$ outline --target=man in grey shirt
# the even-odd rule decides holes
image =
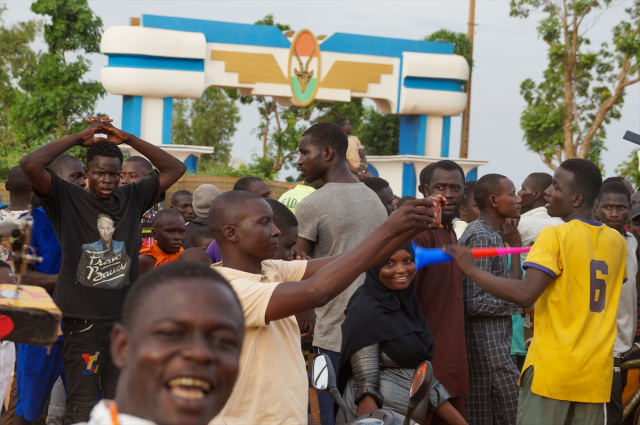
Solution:
[[[334,123],[322,122],[312,126],[303,133],[299,143],[300,157],[297,164],[305,181],[311,182],[321,179],[325,182],[324,187],[310,194],[298,204],[296,214],[299,224],[299,235],[296,248],[318,258],[340,254],[354,247],[370,234],[387,219],[387,212],[377,195],[352,175],[347,165],[346,156],[348,141],[343,131]],[[315,353],[321,352],[328,355],[334,365],[334,370],[338,370],[339,354],[341,343],[341,325],[345,318],[344,311],[350,298],[357,288],[363,284],[365,275],[363,273],[349,288],[322,308],[316,309],[316,321],[313,344]],[[323,425],[333,424],[333,402],[327,394],[321,393],[319,399]]]

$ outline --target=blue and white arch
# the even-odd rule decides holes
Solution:
[[[101,51],[109,57],[108,65],[102,69],[102,83],[108,93],[123,95],[123,128],[170,152],[187,163],[194,172],[198,155],[212,152],[212,147],[180,146],[171,143],[171,124],[174,98],[200,98],[207,87],[214,86],[238,89],[241,94],[272,96],[283,105],[292,105],[292,91],[287,77],[292,34],[280,32],[276,27],[149,15],[142,15],[141,26],[109,27],[102,37]],[[368,98],[374,101],[379,112],[401,114],[400,150],[392,167],[389,158],[370,157],[369,161],[379,174],[391,182],[395,194],[415,194],[415,188],[409,191],[410,171],[421,158],[449,158],[450,117],[460,115],[466,106],[466,94],[462,88],[469,76],[469,68],[464,58],[453,54],[453,44],[338,33],[319,38],[322,64],[316,100],[349,102],[353,98]],[[486,161],[476,161],[478,166]]]

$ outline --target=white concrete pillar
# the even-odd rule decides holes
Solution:
[[[425,146],[425,156],[433,158],[437,158],[441,156],[441,151],[443,128],[443,117],[439,116],[429,115],[427,116]]]
[[[142,98],[141,119],[140,138],[155,145],[162,145],[163,120],[164,98],[154,98],[146,96]]]

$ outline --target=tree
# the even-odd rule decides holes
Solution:
[[[36,21],[22,22],[7,28],[2,21],[2,15],[6,10],[6,6],[1,6],[0,11],[0,144],[2,148],[2,154],[0,158],[0,179],[5,179],[10,168],[17,163],[21,157],[20,147],[10,126],[8,117],[15,98],[17,94],[17,90],[13,83],[35,62],[36,55],[29,45],[34,41],[40,25]]]
[[[210,87],[205,90],[202,98],[193,100],[179,100],[175,102],[173,113],[172,142],[178,144],[187,145],[210,146],[214,148],[214,153],[210,155],[202,155],[199,160],[199,169],[205,169],[216,166],[225,165],[229,161],[231,146],[230,139],[236,131],[236,126],[240,120],[239,109],[234,100],[227,95],[224,89]]]
[[[392,114],[380,114],[376,112],[374,108],[369,106],[365,108],[362,124],[357,129],[357,133],[362,142],[366,155],[397,155],[399,151],[400,119],[400,115]]]
[[[511,0],[511,16],[526,18],[533,10],[541,10],[547,15],[540,23],[537,30],[539,35],[548,45],[548,67],[544,72],[542,82],[537,84],[529,78],[521,84],[521,93],[527,104],[521,115],[521,126],[524,131],[524,140],[528,149],[539,154],[544,163],[554,170],[565,159],[577,157],[589,159],[599,164],[601,152],[606,149],[604,144],[606,136],[604,125],[615,119],[619,119],[626,87],[640,81],[640,0],[633,0],[632,6],[626,9],[630,22],[623,21],[613,28],[611,45],[603,43],[599,51],[586,51],[591,42],[584,34],[595,24],[596,12],[610,6],[612,0]]]
[[[471,42],[466,34],[452,31],[445,29],[441,29],[423,38],[424,41],[429,41],[450,43],[454,45],[454,54],[460,55],[466,59],[469,65],[470,69],[473,67],[472,50],[472,46]]]
[[[617,175],[627,178],[636,188],[640,187],[640,164],[638,156],[638,148],[629,154],[627,161],[623,161],[615,170]]]
[[[105,92],[100,82],[85,79],[85,75],[90,69],[91,63],[82,53],[99,53],[99,46],[102,30],[102,20],[93,14],[86,0],[38,0],[31,5],[32,11],[49,18],[49,23],[44,25],[44,38],[48,48],[48,52],[39,52],[32,66],[26,67],[20,78],[10,110],[8,120],[12,131],[24,154],[47,142],[81,130],[85,127],[84,118],[95,113],[95,107],[98,100],[104,96]],[[84,153],[84,150],[77,150],[76,154]],[[76,60],[72,62],[71,57],[76,55]]]

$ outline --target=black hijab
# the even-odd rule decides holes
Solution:
[[[399,291],[389,289],[379,280],[379,273],[389,259],[367,271],[364,284],[358,288],[349,301],[345,312],[346,317],[342,325],[342,343],[338,378],[339,390],[343,390],[348,377],[352,375],[350,359],[358,350],[377,343],[381,343],[381,349],[396,363],[404,368],[415,368],[425,360],[431,360],[435,351],[433,338],[425,318],[420,310],[415,289],[415,278],[406,289]],[[397,250],[406,250],[414,258],[414,253],[411,241]]]

